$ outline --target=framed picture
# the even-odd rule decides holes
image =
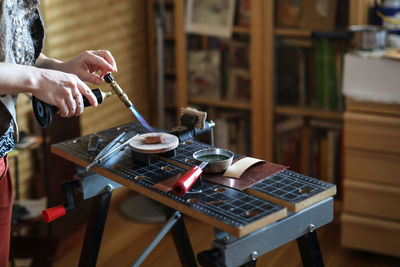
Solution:
[[[250,102],[251,98],[251,80],[249,71],[244,70],[240,69],[232,69],[230,75],[229,85],[228,90],[228,100],[235,101],[246,102]]]
[[[235,0],[187,0],[186,23],[185,28],[187,33],[191,33],[215,36],[219,37],[228,38],[231,36],[232,32],[233,23],[235,7]]]

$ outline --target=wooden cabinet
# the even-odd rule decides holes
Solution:
[[[344,152],[345,166],[345,171],[343,205],[343,212],[341,218],[341,242],[344,247],[363,250],[400,257],[400,222],[399,218],[400,196],[400,173],[398,169],[400,162],[399,144],[398,133],[400,129],[400,105],[391,105],[372,102],[368,103],[356,101],[348,98],[344,119],[344,132],[345,148]],[[350,1],[350,25],[363,24],[367,23],[368,14],[367,10],[373,1]]]
[[[345,171],[342,225],[342,246],[359,249],[396,256],[400,256],[400,173],[398,169],[400,162],[399,140],[400,118],[399,105],[390,105],[358,102],[349,100],[347,110],[344,117],[345,159]]]

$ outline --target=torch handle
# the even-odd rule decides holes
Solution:
[[[46,128],[50,123],[52,119],[52,116],[58,112],[58,108],[55,106],[48,104],[33,96],[32,99],[32,104],[35,117],[39,124],[42,128]],[[91,90],[95,96],[99,105],[100,104],[102,103],[105,97],[107,97],[111,95],[111,93],[107,92],[105,93],[98,89]],[[87,98],[83,95],[82,95],[84,107],[91,106],[91,105]]]

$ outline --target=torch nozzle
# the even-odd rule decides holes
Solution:
[[[101,91],[102,98],[103,100],[111,96],[116,92],[114,91]]]
[[[129,108],[134,105],[131,102],[128,97],[118,84],[115,81],[111,73],[109,73],[104,76],[104,80],[110,85],[113,90],[119,97],[122,102]]]

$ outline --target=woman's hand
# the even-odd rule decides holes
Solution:
[[[59,71],[47,69],[37,69],[38,71],[36,76],[34,90],[31,92],[38,98],[49,104],[57,106],[62,117],[69,117],[81,115],[84,109],[82,95],[86,96],[92,106],[97,106],[98,104],[96,98],[89,87],[75,75]]]

